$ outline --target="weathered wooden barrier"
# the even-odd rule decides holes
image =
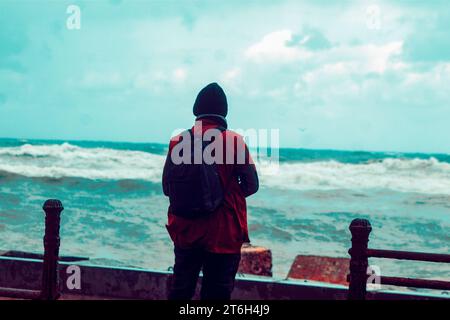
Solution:
[[[370,222],[365,219],[354,219],[351,223],[349,228],[352,235],[352,246],[349,251],[351,257],[350,264],[350,273],[348,277],[349,285],[348,299],[353,300],[362,300],[366,299],[368,274],[368,258],[370,257],[419,261],[445,263],[450,263],[450,254],[438,254],[388,250],[372,249],[368,249],[369,236],[372,229]],[[435,280],[416,279],[397,277],[390,277],[378,275],[379,279],[379,284],[406,287],[410,287],[427,289],[450,290],[450,282]]]
[[[57,300],[60,297],[58,279],[58,264],[60,241],[59,233],[60,227],[60,215],[64,208],[60,200],[49,199],[44,203],[43,208],[45,212],[45,234],[43,239],[44,247],[44,251],[42,273],[42,283],[41,290],[28,290],[13,288],[0,288],[0,296],[6,297],[26,299]]]

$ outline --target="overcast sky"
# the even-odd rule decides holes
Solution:
[[[399,151],[450,152],[450,1],[246,1],[77,1],[18,1],[0,0],[0,137],[166,142],[175,128],[189,127],[193,123],[192,106],[197,92],[209,82],[218,81],[223,87],[229,99],[229,124],[231,128],[279,128],[281,145],[287,147]],[[72,3],[81,8],[81,29],[67,29],[67,7]]]

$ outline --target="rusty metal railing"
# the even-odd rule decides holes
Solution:
[[[351,257],[350,264],[350,273],[348,276],[349,285],[348,300],[363,300],[366,298],[368,274],[368,258],[370,257],[430,262],[445,263],[450,263],[450,254],[438,254],[414,252],[373,249],[368,249],[369,236],[372,229],[370,222],[365,219],[354,219],[351,223],[349,228],[352,235],[352,246],[349,251]],[[428,289],[446,290],[450,290],[450,282],[446,281],[395,277],[379,276],[380,284],[387,285]]]
[[[57,300],[60,295],[59,291],[58,264],[60,241],[59,230],[60,232],[60,214],[64,209],[60,200],[49,199],[44,203],[43,208],[45,212],[45,234],[43,239],[44,247],[42,282],[41,290],[28,290],[13,288],[0,288],[0,296],[4,297],[24,299]]]

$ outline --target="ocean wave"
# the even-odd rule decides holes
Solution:
[[[116,180],[127,179],[140,179],[155,182],[161,180],[161,172],[164,161],[163,156],[140,151],[128,151],[103,148],[84,148],[72,145],[68,143],[64,143],[59,145],[33,145],[27,144],[17,147],[0,148],[0,170],[14,174],[30,177],[62,178],[67,177],[76,177],[90,179],[112,179]]]
[[[296,190],[371,189],[386,189],[404,192],[414,192],[426,194],[450,194],[450,164],[431,157],[427,159],[407,159],[395,158],[377,159],[358,164],[344,163],[332,160],[309,162],[293,162],[276,164],[264,162],[257,163],[262,187],[267,187]],[[139,151],[120,150],[108,148],[84,148],[66,143],[61,144],[37,145],[26,144],[16,147],[6,147],[0,148],[0,171],[28,177],[47,178],[55,178],[74,177],[90,179],[108,179],[112,180],[133,179],[143,180],[160,183],[164,161],[164,156],[147,152]]]
[[[318,190],[351,189],[355,190],[366,189],[388,189],[403,192],[414,192],[428,194],[443,194],[450,195],[450,163],[440,162],[432,157],[428,159],[409,159],[387,158],[382,160],[370,161],[363,164],[352,164],[330,161],[303,163],[293,163],[277,165],[267,163],[260,167],[262,184],[267,186],[285,189],[304,190]]]

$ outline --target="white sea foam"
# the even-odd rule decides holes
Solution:
[[[264,175],[265,170],[271,171],[269,167],[261,166],[261,181],[263,185],[287,189],[304,190],[363,189],[387,189],[405,192],[415,192],[427,194],[443,194],[450,195],[450,163],[440,162],[436,158],[424,159],[403,159],[387,158],[381,161],[358,164],[349,164],[332,161],[301,163],[289,163],[281,164],[277,175]]]
[[[147,180],[155,182],[160,180],[164,160],[162,156],[144,152],[119,150],[104,148],[83,148],[66,143],[59,145],[32,145],[26,144],[19,147],[14,147],[0,148],[0,171],[4,171],[29,177],[45,177],[52,178],[77,177],[91,179],[138,179]]]
[[[258,166],[262,186],[269,187],[298,190],[369,189],[387,189],[406,192],[416,192],[426,194],[450,194],[450,163],[440,162],[436,158],[422,159],[404,159],[388,158],[383,160],[359,164],[351,164],[332,161],[281,163],[277,174],[271,174],[273,164],[261,162]],[[76,177],[91,179],[140,179],[160,183],[164,160],[163,156],[145,152],[120,150],[104,148],[84,148],[65,143],[60,145],[34,145],[26,144],[19,147],[8,147],[0,148],[0,171],[31,177],[44,177],[53,178]]]

